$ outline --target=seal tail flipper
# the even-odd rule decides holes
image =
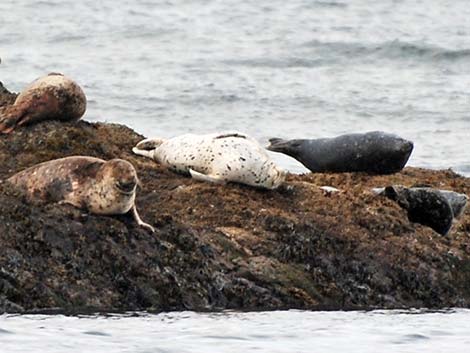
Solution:
[[[279,138],[271,138],[270,140],[269,138],[270,145],[266,147],[266,149],[275,152],[285,152],[289,151],[292,146],[292,140],[286,140]]]
[[[5,109],[0,115],[0,133],[9,133],[14,130],[18,126],[28,124],[34,121],[37,122],[46,118],[48,114],[56,114],[59,110],[59,99],[51,92],[47,92],[42,95],[30,97],[26,99],[20,99],[19,103],[17,99],[13,105]]]
[[[192,178],[199,181],[208,182],[219,184],[224,184],[225,182],[224,180],[220,178],[215,176],[207,175],[200,173],[192,169],[189,169],[190,174]]]
[[[161,145],[164,141],[163,139],[151,138],[147,139],[145,139],[139,142],[136,146],[137,149],[142,150],[147,150],[147,151],[156,149],[157,147]]]
[[[3,110],[5,111],[0,112],[0,133],[8,134],[12,132],[17,126],[22,125],[22,121],[25,117],[25,110],[21,107],[13,105]]]
[[[281,142],[285,142],[285,140],[281,138],[270,138],[269,141],[271,145],[274,145]]]
[[[133,148],[132,149],[133,153],[139,155],[149,158],[153,159],[153,151],[143,150],[136,147],[135,147]]]
[[[378,195],[383,195],[385,192],[385,187],[375,187],[377,188],[372,188],[371,190],[373,194]]]

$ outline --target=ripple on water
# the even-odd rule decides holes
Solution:
[[[408,334],[401,337],[397,340],[393,341],[393,343],[398,344],[406,344],[415,342],[420,341],[426,340],[430,340],[430,337],[420,334]]]
[[[112,336],[109,334],[104,332],[98,331],[84,331],[83,334],[95,336]]]

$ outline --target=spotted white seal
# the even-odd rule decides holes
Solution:
[[[147,139],[140,142],[133,149],[134,153],[151,158],[177,172],[188,173],[196,180],[207,181],[216,183],[235,182],[261,188],[276,189],[285,179],[286,173],[273,162],[265,150],[255,140],[248,136],[240,133],[218,133],[205,135],[187,134],[166,140],[162,139]]]
[[[139,225],[154,231],[153,227],[141,220],[137,212],[135,204],[136,188],[138,181],[136,170],[129,162],[121,159],[114,159],[107,161],[89,156],[72,156],[41,163],[24,170],[6,180],[26,193],[27,197],[31,199],[35,198],[47,202],[54,202],[67,203],[95,214],[106,215],[124,214],[132,210],[133,217]]]
[[[79,85],[69,78],[59,73],[50,73],[49,75],[39,78],[34,81],[21,92],[16,99],[13,105],[7,107],[0,112],[0,132],[5,133],[10,133],[18,126],[24,125],[45,120],[75,121],[81,118],[85,112],[86,108],[86,97]]]

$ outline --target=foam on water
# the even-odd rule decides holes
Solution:
[[[470,122],[469,104],[470,8],[465,0],[426,3],[408,0],[388,2],[361,0],[352,2],[295,0],[287,2],[276,0],[264,3],[241,0],[214,1],[200,0],[193,1],[173,0],[163,2],[141,1],[99,1],[5,0],[0,3],[0,21],[3,31],[0,40],[0,78],[10,89],[19,90],[36,77],[50,71],[61,71],[76,79],[84,87],[90,102],[85,119],[127,124],[147,136],[168,137],[190,132],[204,133],[220,130],[239,130],[252,135],[265,144],[268,137],[309,138],[333,136],[348,132],[383,130],[401,135],[415,142],[415,149],[410,160],[411,165],[435,168],[451,168],[469,174]],[[300,164],[289,158],[275,155],[281,164],[294,171],[304,171]]]

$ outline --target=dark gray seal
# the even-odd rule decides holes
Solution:
[[[26,87],[17,97],[13,105],[7,107],[0,112],[0,133],[10,133],[18,126],[24,125],[45,120],[75,121],[81,118],[85,112],[86,108],[86,97],[79,85],[72,80],[59,73],[50,73],[49,75],[39,78]]]
[[[458,193],[453,191],[445,190],[439,190],[439,191],[447,200],[450,204],[452,208],[454,218],[460,218],[463,213],[464,213],[466,206],[468,198],[465,194]]]
[[[409,221],[428,226],[441,235],[446,235],[450,230],[452,226],[454,218],[460,217],[465,209],[468,198],[466,195],[452,191],[435,189],[428,187],[414,187],[408,188],[401,185],[395,185],[382,188],[372,189],[376,193],[385,196],[392,200],[396,201],[403,209],[407,210]]]
[[[136,170],[131,163],[121,159],[114,159],[107,161],[89,156],[72,156],[41,163],[24,170],[10,177],[7,182],[22,190],[29,199],[39,199],[47,203],[67,203],[95,214],[108,215],[124,214],[131,211],[135,220],[139,225],[154,231],[153,227],[141,220],[137,212],[135,204],[136,188],[138,181]]]
[[[266,149],[286,154],[298,160],[312,172],[365,172],[371,174],[390,174],[400,171],[406,164],[413,149],[413,143],[396,135],[378,131],[342,135],[334,138],[286,140],[275,138],[269,140],[271,144]]]

